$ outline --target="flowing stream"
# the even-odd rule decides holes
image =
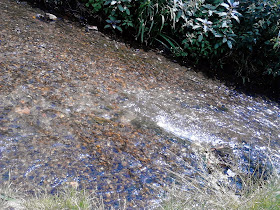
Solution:
[[[157,199],[163,187],[171,184],[174,180],[174,175],[170,171],[189,176],[195,174],[196,157],[193,152],[198,149],[221,151],[227,149],[227,153],[240,158],[238,163],[248,175],[255,170],[255,163],[263,162],[263,168],[273,165],[280,173],[280,108],[278,104],[260,97],[248,96],[224,85],[219,81],[209,79],[189,68],[183,67],[167,59],[157,52],[146,52],[111,39],[98,31],[86,32],[85,28],[61,18],[54,22],[45,22],[36,18],[36,14],[44,14],[41,10],[31,7],[25,3],[9,0],[1,0],[0,7],[0,183],[9,180],[18,185],[28,192],[33,193],[43,188],[53,192],[62,185],[69,184],[92,190],[104,197],[105,206],[119,207],[119,198],[127,199],[129,208],[145,207],[150,200]],[[269,165],[267,161],[266,154],[270,155]],[[225,174],[232,176],[227,168]]]

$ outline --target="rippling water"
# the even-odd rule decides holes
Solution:
[[[252,145],[267,146],[279,148],[279,141],[280,135],[279,131],[280,119],[280,112],[278,104],[244,95],[223,87],[224,93],[220,91],[214,95],[201,90],[193,91],[189,91],[186,89],[164,88],[155,89],[151,91],[128,91],[133,97],[133,101],[128,100],[125,107],[132,112],[150,119],[165,130],[181,138],[197,143],[210,143],[214,145],[222,143],[232,143],[232,144],[245,142]],[[218,87],[210,87],[210,92],[214,92]]]

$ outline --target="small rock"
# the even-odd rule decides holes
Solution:
[[[18,107],[16,107],[15,110],[16,113],[21,114],[30,114],[30,109],[27,107],[22,108]]]
[[[45,15],[40,14],[36,14],[36,18],[42,21],[56,21],[57,19],[58,18],[54,15],[49,13],[45,13]]]
[[[67,182],[67,184],[68,184],[72,187],[76,189],[78,188],[79,184],[79,183],[74,181],[72,182]]]
[[[57,19],[58,18],[54,15],[49,13],[45,13],[45,17],[47,20],[56,21]]]
[[[230,169],[229,168],[226,172],[229,177],[235,177],[236,175],[236,173],[235,173]]]
[[[86,28],[86,32],[90,31],[91,30],[98,31],[98,30],[97,26],[95,26],[87,25]]]
[[[225,107],[225,105],[220,105],[222,106],[218,106],[217,109],[218,112],[225,112],[229,111],[228,108]]]

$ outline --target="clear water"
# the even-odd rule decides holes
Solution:
[[[56,187],[76,181],[80,187],[95,191],[104,197],[105,204],[109,206],[118,206],[119,197],[127,199],[130,207],[145,206],[148,201],[157,197],[163,186],[169,185],[175,178],[169,171],[191,176],[197,173],[197,155],[193,152],[200,148],[207,150],[219,148],[227,148],[230,154],[240,158],[238,163],[246,173],[255,170],[256,163],[263,160],[263,168],[271,166],[265,162],[268,152],[275,167],[279,168],[280,150],[280,111],[279,104],[256,97],[251,97],[224,86],[221,82],[206,78],[202,75],[168,60],[158,53],[135,49],[113,40],[98,32],[86,33],[84,28],[62,19],[52,23],[43,22],[33,17],[42,11],[14,1],[4,0],[0,2],[0,173],[0,183],[9,179],[30,193],[44,187],[50,192],[55,192]]]

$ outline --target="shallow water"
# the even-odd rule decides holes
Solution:
[[[264,159],[266,152],[272,153],[274,165],[279,169],[280,121],[280,109],[278,104],[258,97],[251,97],[224,86],[221,82],[208,79],[202,75],[168,60],[158,53],[139,50],[113,40],[98,32],[85,33],[85,29],[74,23],[61,19],[51,23],[40,21],[34,17],[43,11],[15,1],[4,0],[0,2],[0,161],[1,182],[8,179],[21,186],[27,191],[32,192],[42,186],[52,192],[62,184],[77,182],[80,187],[94,190],[103,197],[107,207],[119,205],[119,198],[126,198],[130,207],[146,206],[149,200],[157,197],[162,188],[174,179],[167,169],[190,176],[195,173],[196,158],[193,151],[201,147],[206,149],[226,147],[234,154],[241,157],[241,165],[248,169],[248,153],[252,162]]]
[[[129,94],[133,95],[134,101],[128,101],[125,107],[141,116],[148,117],[160,127],[172,133],[181,138],[189,140],[198,143],[211,143],[214,145],[224,142],[225,143],[235,142],[253,144],[266,146],[270,145],[279,145],[279,132],[280,118],[279,105],[241,94],[222,86],[222,88],[214,85],[210,87],[208,92],[201,89],[205,85],[201,85],[200,89],[193,91],[193,90],[174,88],[158,88],[148,91],[130,91]]]

